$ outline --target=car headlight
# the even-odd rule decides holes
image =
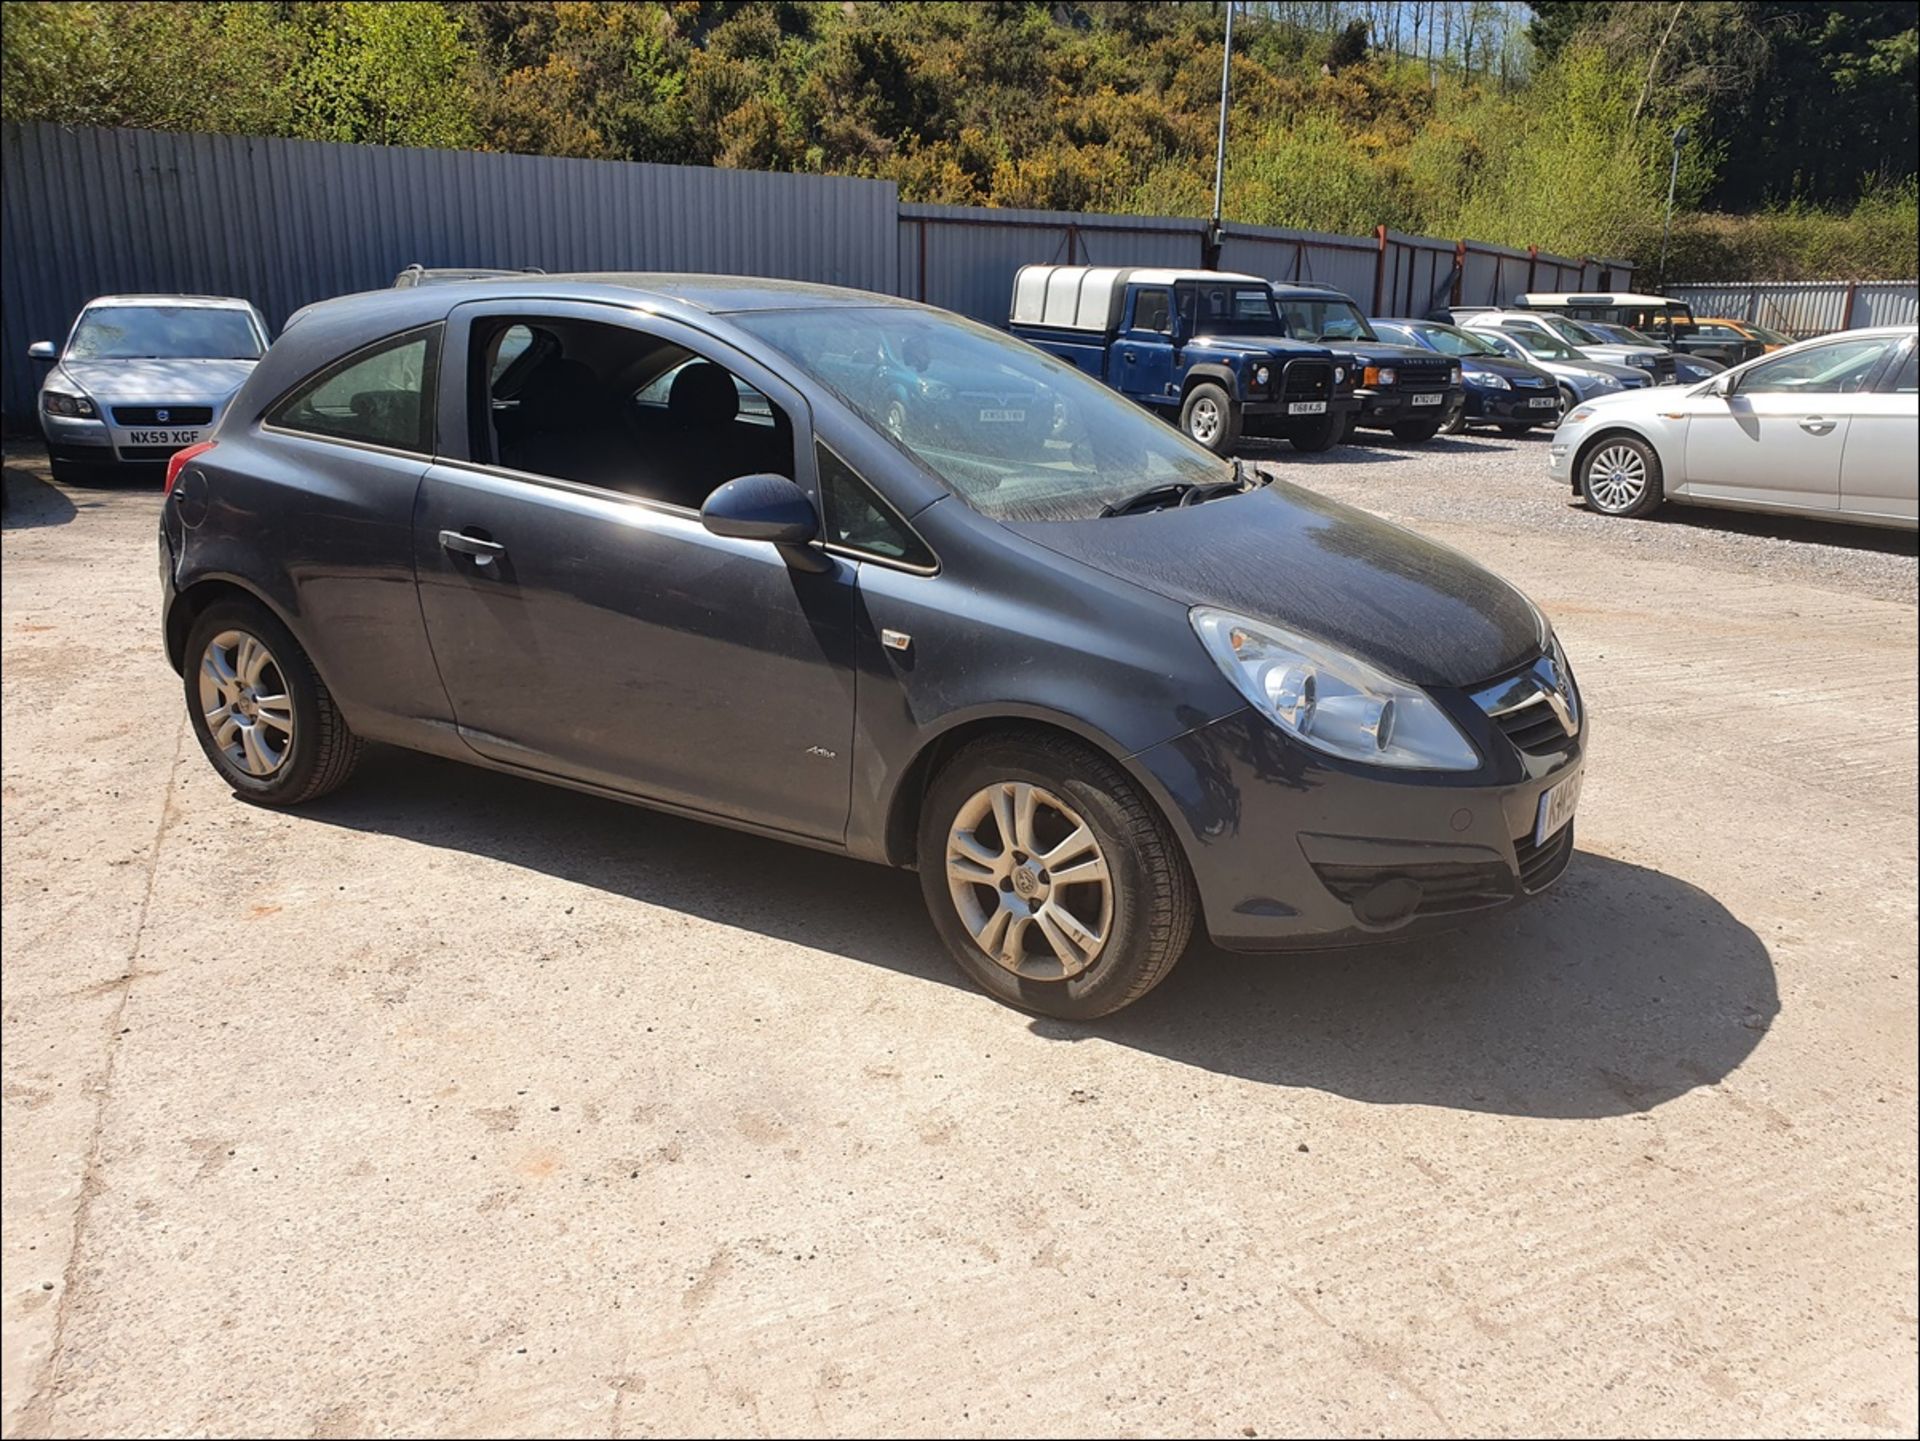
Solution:
[[[1622,388],[1622,382],[1616,377],[1602,373],[1592,376],[1592,382],[1596,389],[1603,390],[1616,390]]]
[[[1269,367],[1263,365],[1256,368],[1254,372],[1254,379],[1259,386],[1264,387],[1270,383],[1271,373]]]
[[[57,415],[72,417],[93,418],[98,414],[93,401],[87,396],[45,389],[42,393],[48,412]]]
[[[1336,385],[1344,384],[1347,379],[1347,371],[1345,366],[1335,366],[1333,373],[1333,378]]]
[[[1632,363],[1637,367],[1651,371],[1655,369],[1656,361],[1652,356],[1637,355],[1632,358]]]
[[[1480,762],[1473,746],[1430,696],[1419,688],[1386,675],[1361,660],[1303,636],[1215,608],[1199,606],[1189,613],[1198,637],[1229,680],[1260,711],[1301,743],[1340,758],[1393,768],[1459,771],[1476,769]]]
[[[1574,424],[1592,418],[1597,412],[1590,407],[1580,406],[1575,409],[1564,417],[1562,424]]]
[[[1511,383],[1504,377],[1494,372],[1480,372],[1475,375],[1473,383],[1487,388],[1500,389],[1512,389]]]
[[[1366,366],[1362,373],[1362,383],[1366,386],[1391,386],[1395,384],[1397,377],[1394,369],[1387,367]]]

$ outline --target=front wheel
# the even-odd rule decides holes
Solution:
[[[346,780],[357,762],[361,743],[349,729],[312,662],[289,631],[267,609],[254,603],[228,600],[211,606],[195,620],[187,638],[183,679],[192,728],[210,762],[237,794],[265,805],[296,805],[332,791]]]
[[[1191,439],[1217,454],[1228,454],[1239,436],[1241,423],[1241,409],[1222,386],[1212,382],[1200,382],[1190,391],[1181,409],[1181,426]]]
[[[1465,410],[1463,405],[1449,414],[1440,424],[1438,433],[1450,436],[1463,434],[1467,429],[1467,419]]]
[[[1338,444],[1344,437],[1346,429],[1346,418],[1344,414],[1334,413],[1303,421],[1290,422],[1286,431],[1287,439],[1294,448],[1307,453],[1323,452]]]
[[[1013,1006],[1062,1018],[1085,1021],[1137,1001],[1165,977],[1188,944],[1196,905],[1190,873],[1177,843],[1147,797],[1110,760],[1063,736],[985,739],[961,749],[937,775],[925,799],[918,839],[918,865],[924,898],[937,931],[962,970],[986,992]]]
[[[1581,492],[1588,506],[1601,514],[1617,517],[1645,516],[1660,505],[1664,496],[1662,472],[1658,456],[1647,442],[1629,434],[1603,437],[1581,460],[1579,474]]]
[[[1405,442],[1418,443],[1428,441],[1438,434],[1441,427],[1441,421],[1398,422],[1389,428],[1395,438]]]

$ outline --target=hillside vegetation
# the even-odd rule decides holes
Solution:
[[[1193,215],[1210,212],[1224,14],[1221,4],[593,3],[10,3],[4,4],[4,117],[872,176],[895,180],[907,200]],[[1598,3],[1253,3],[1237,9],[1225,218],[1352,233],[1383,224],[1414,232],[1657,262],[1675,129],[1682,126],[1672,278],[1910,277],[1916,248],[1915,4]]]

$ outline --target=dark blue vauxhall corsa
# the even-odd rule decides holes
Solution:
[[[1585,729],[1578,691],[1548,623],[1522,594],[1448,548],[1210,453],[1092,379],[1010,337],[917,304],[847,290],[727,277],[607,276],[505,278],[344,298],[302,312],[240,389],[213,440],[174,457],[161,526],[165,642],[206,755],[239,795],[268,805],[307,802],[344,782],[364,740],[410,747],[919,871],[934,925],[968,975],[1005,1002],[1062,1017],[1093,1017],[1137,1000],[1169,971],[1198,920],[1221,946],[1261,951],[1417,934],[1544,889],[1568,864]]]

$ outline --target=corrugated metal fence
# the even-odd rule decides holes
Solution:
[[[83,302],[101,293],[196,293],[246,296],[278,327],[295,308],[320,298],[387,285],[402,266],[535,266],[554,272],[608,269],[700,270],[814,280],[918,298],[994,324],[1004,323],[1015,268],[1045,261],[1198,267],[1206,262],[1206,228],[1201,220],[901,204],[892,182],[631,163],[128,130],[69,129],[37,123],[0,126],[0,403],[9,419],[29,418],[40,371],[24,355],[32,340],[63,338]],[[1221,268],[1337,285],[1377,314],[1424,314],[1437,306],[1502,304],[1524,290],[1627,288],[1630,266],[1381,231],[1367,237],[1230,225],[1218,258]]]
[[[1881,325],[1914,324],[1920,317],[1920,285],[1913,281],[1739,283],[1682,285],[1669,287],[1669,294],[1688,303],[1696,315],[1752,321],[1803,338],[1839,330]]]

